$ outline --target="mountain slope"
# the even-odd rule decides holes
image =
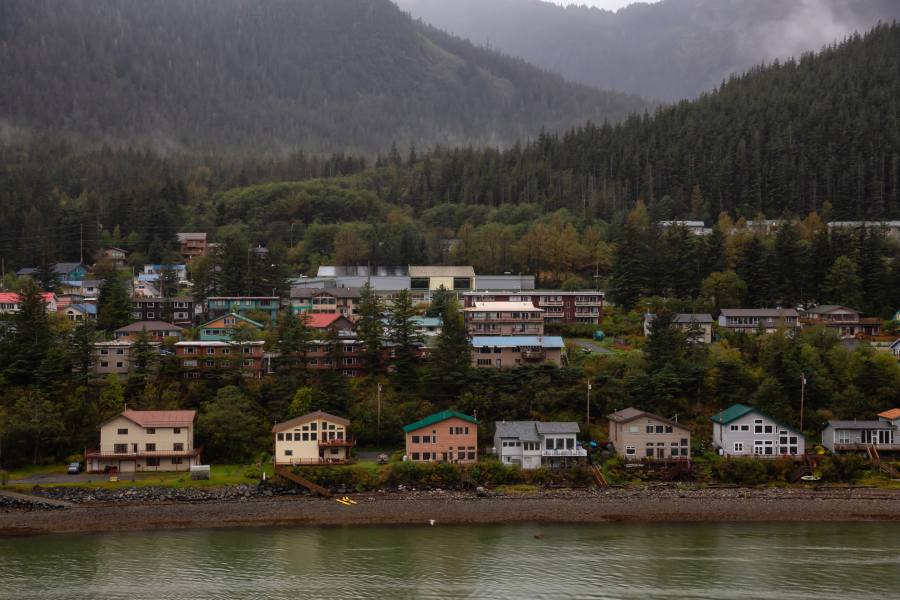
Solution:
[[[637,3],[615,12],[581,6],[564,7],[540,0],[394,0],[406,11],[440,28],[559,73],[573,81],[670,101],[694,97],[717,86],[731,74],[746,71],[759,63],[788,58],[838,41],[855,31],[866,31],[878,22],[900,19],[900,3],[893,0],[667,0],[652,4]]]
[[[0,4],[0,120],[7,131],[42,129],[75,134],[91,142],[146,145],[158,150],[282,149],[299,146],[315,150],[383,150],[392,143],[505,143],[546,129],[561,129],[584,119],[619,118],[646,105],[636,98],[575,85],[520,61],[478,48],[410,19],[387,0],[114,0],[101,3],[90,0],[9,0]]]

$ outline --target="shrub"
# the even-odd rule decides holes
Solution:
[[[769,478],[768,469],[765,463],[759,459],[747,458],[739,458],[729,459],[719,458],[711,463],[711,473],[715,479],[722,482],[746,485],[759,485],[767,482]]]
[[[525,480],[522,470],[516,467],[510,466],[505,466],[499,461],[495,459],[487,459],[476,464],[472,467],[470,472],[474,480],[478,483],[484,485],[496,485],[520,483]]]
[[[8,484],[9,480],[9,474],[8,472],[4,470],[0,470],[0,485],[4,486]]]
[[[864,474],[867,469],[866,461],[860,456],[856,455],[835,455],[825,460],[822,464],[821,472],[822,476],[826,481],[835,482],[854,483]]]

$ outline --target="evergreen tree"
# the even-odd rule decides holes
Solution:
[[[360,291],[360,302],[358,308],[357,333],[362,344],[367,370],[371,375],[380,372],[382,360],[382,340],[384,336],[384,326],[385,312],[381,300],[368,283]]]
[[[408,290],[403,289],[399,292],[392,305],[388,319],[389,339],[392,344],[394,356],[392,363],[396,385],[402,391],[411,392],[417,387],[416,355],[416,345],[421,342],[417,333],[413,319],[415,313]]]
[[[126,325],[132,321],[133,304],[125,285],[119,277],[106,278],[101,286],[98,301],[98,317],[97,322],[100,329],[110,332]]]
[[[465,386],[471,369],[472,351],[462,314],[456,301],[452,299],[444,307],[442,329],[430,358],[426,379],[429,389],[434,396],[442,398],[456,398]]]
[[[614,303],[627,309],[633,308],[649,286],[647,262],[650,258],[645,232],[629,222],[624,228],[623,238],[619,244],[614,258],[609,289],[610,298]]]
[[[77,379],[80,385],[87,386],[91,377],[94,358],[94,343],[96,339],[96,327],[92,320],[85,319],[77,323],[71,335],[69,348],[71,361],[78,376]]]
[[[444,314],[450,304],[456,304],[456,296],[442,285],[438,289],[433,292],[431,302],[426,310],[426,316],[431,317],[437,317],[444,318]]]
[[[36,368],[43,363],[51,348],[53,337],[43,293],[31,280],[25,282],[19,294],[20,310],[11,318],[11,327],[5,332],[10,342],[0,361],[6,378],[13,384],[25,385],[34,381]]]
[[[862,281],[857,264],[847,256],[839,256],[835,261],[823,285],[823,300],[829,304],[835,304],[855,308],[862,305]]]

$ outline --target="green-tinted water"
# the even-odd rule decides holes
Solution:
[[[580,598],[806,598],[842,600],[900,598],[900,524],[718,524],[672,525],[648,524],[580,526],[380,527],[179,531],[0,539],[0,599],[219,599],[550,598],[557,600]]]

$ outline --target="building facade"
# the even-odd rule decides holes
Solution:
[[[189,262],[195,258],[206,255],[208,246],[207,237],[207,233],[195,232],[181,232],[176,234],[180,247],[180,253],[182,257]]]
[[[544,332],[543,310],[535,307],[529,302],[496,302],[476,302],[474,306],[463,309],[466,327],[468,334],[474,336],[508,336],[519,335],[542,336]]]
[[[696,343],[711,344],[713,337],[713,326],[714,320],[710,314],[704,313],[678,313],[673,316],[673,324],[688,336],[688,341]],[[651,313],[646,313],[644,317],[644,333],[645,337],[649,337],[651,329],[651,325],[656,315]]]
[[[780,328],[796,329],[799,324],[799,313],[794,309],[722,309],[718,321],[718,326],[735,332],[754,333],[761,331],[767,333],[772,333]]]
[[[761,458],[796,457],[805,453],[805,439],[802,433],[791,427],[775,420],[752,407],[741,404],[736,404],[712,417],[713,426],[713,445],[723,456],[746,456]]]
[[[597,324],[602,323],[603,311],[604,293],[596,290],[567,291],[555,290],[536,290],[516,292],[479,290],[464,294],[463,303],[465,308],[473,307],[479,302],[530,302],[535,307],[543,310],[544,323],[572,323]]]
[[[200,326],[199,331],[199,337],[201,341],[233,341],[236,331],[242,328],[247,328],[255,332],[260,332],[264,329],[264,325],[253,320],[235,313],[231,313],[214,319]]]
[[[477,430],[479,423],[474,417],[453,411],[448,410],[437,413],[404,427],[406,442],[406,451],[405,460],[420,462],[474,463],[478,460],[477,439]]]
[[[246,317],[252,313],[265,314],[270,323],[276,322],[280,308],[280,299],[276,296],[245,297],[231,296],[229,297],[211,297],[207,299],[207,311],[211,320],[234,312]]]
[[[494,452],[503,464],[518,466],[525,470],[543,467],[552,468],[563,468],[586,459],[587,451],[576,441],[581,428],[574,422],[503,421],[495,423]]]
[[[333,464],[344,464],[350,461],[350,450],[354,445],[348,434],[350,421],[321,411],[317,411],[275,425],[272,430],[275,450],[275,465],[295,466]]]
[[[176,342],[182,339],[184,332],[183,328],[173,324],[162,321],[138,321],[115,330],[114,334],[117,341],[136,341],[143,331],[150,340],[162,343],[169,339],[174,339]]]
[[[172,298],[158,297],[132,297],[133,317],[136,321],[167,321],[182,327],[191,327],[194,321],[196,307],[193,297],[170,297]]]
[[[175,344],[175,353],[186,379],[198,379],[204,376],[210,376],[218,372],[234,369],[240,369],[245,377],[258,379],[263,377],[266,370],[264,363],[264,342],[260,341],[241,342],[203,341],[183,341]]]
[[[628,462],[649,461],[689,460],[691,456],[691,430],[675,421],[635,408],[627,408],[608,415],[610,440],[619,455],[623,456]]]
[[[110,469],[116,469],[120,474],[147,471],[187,471],[200,462],[200,452],[194,448],[194,429],[195,411],[145,411],[125,410],[124,412],[103,424],[100,429],[100,449],[85,451],[85,457],[88,473],[102,473]]]
[[[360,302],[360,288],[315,288],[291,287],[291,309],[296,314],[306,313],[317,314],[337,314],[355,320]]]
[[[873,448],[879,452],[895,452],[900,451],[900,435],[898,435],[898,423],[880,415],[878,420],[829,420],[822,432],[821,445],[834,453],[859,453],[864,452],[869,448]],[[896,420],[900,422],[900,414]]]
[[[562,338],[558,336],[472,336],[471,341],[472,349],[472,366],[479,368],[512,368],[522,366],[535,366],[546,363],[561,367],[564,362],[564,355],[565,345]]]

